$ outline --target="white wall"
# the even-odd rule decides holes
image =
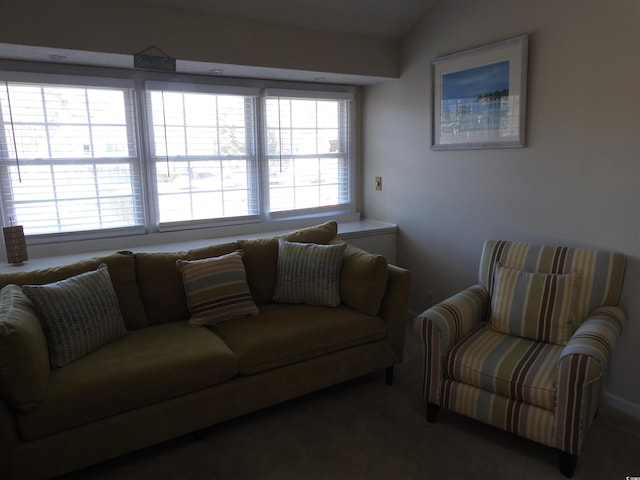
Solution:
[[[640,341],[640,170],[640,27],[640,0],[441,0],[403,41],[402,77],[365,90],[364,117],[364,213],[367,217],[399,223],[398,262],[412,271],[411,309],[418,313],[428,306],[426,291],[434,290],[434,300],[440,300],[476,282],[479,256],[484,239],[494,238],[588,246],[622,251],[629,257],[621,305],[628,313],[628,323],[614,355],[607,391],[609,397],[640,417],[640,374],[637,366]],[[524,34],[530,34],[527,148],[438,152],[430,150],[431,112],[431,84],[430,61],[436,57]],[[374,176],[383,176],[383,192],[374,191]]]

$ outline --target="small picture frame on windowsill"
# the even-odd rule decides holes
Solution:
[[[431,150],[440,150],[523,147],[525,143],[525,129],[527,89],[528,34],[507,40],[438,58],[432,60],[433,109]]]

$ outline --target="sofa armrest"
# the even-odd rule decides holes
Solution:
[[[397,362],[401,362],[403,358],[405,333],[406,322],[408,317],[408,308],[410,277],[410,271],[397,266],[388,264],[388,277],[385,291],[378,314],[385,321],[387,328],[387,338],[391,345],[396,355]]]
[[[556,447],[561,450],[576,455],[580,453],[584,436],[588,430],[598,407],[604,384],[610,358],[625,321],[625,314],[619,307],[607,306],[595,309],[574,333],[560,354],[557,377],[557,396],[555,422]]]
[[[478,284],[463,291],[435,305],[421,313],[414,321],[414,329],[423,342],[423,357],[424,361],[423,376],[423,392],[425,400],[440,406],[441,387],[444,371],[444,356],[455,344],[475,330],[481,322],[485,321],[489,307],[489,293],[483,285]]]

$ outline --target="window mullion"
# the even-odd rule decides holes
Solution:
[[[143,82],[135,82],[131,100],[132,129],[128,129],[129,133],[133,138],[129,137],[129,144],[134,145],[132,139],[136,138],[137,153],[139,160],[139,184],[142,190],[141,195],[145,229],[147,233],[157,232],[159,220],[158,209],[158,192],[153,180],[156,174],[157,166],[152,156],[152,143],[154,139],[153,125],[149,118],[151,103],[147,98]],[[136,121],[135,126],[132,122]]]

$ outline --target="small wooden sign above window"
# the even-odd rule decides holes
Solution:
[[[176,71],[176,59],[171,57],[158,47],[154,46],[151,46],[133,55],[134,57],[134,68],[138,69],[153,70],[157,71],[174,72]],[[149,52],[153,50],[158,52],[162,55],[150,55]]]
[[[152,70],[170,72],[176,72],[176,59],[172,58],[142,54],[136,54],[134,57],[134,68],[139,69]]]

